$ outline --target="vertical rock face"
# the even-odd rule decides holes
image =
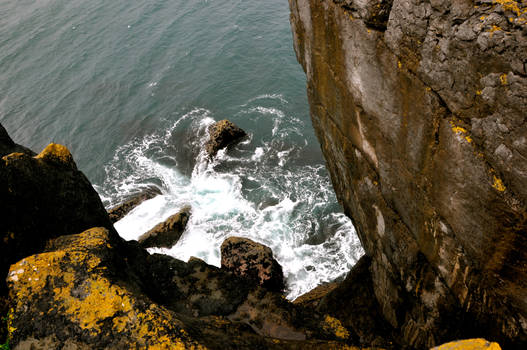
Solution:
[[[318,0],[290,0],[292,29],[297,57],[306,72],[312,121],[323,150],[338,198],[354,222],[365,250],[372,260],[371,271],[374,290],[384,318],[400,332],[404,344],[419,348],[430,347],[452,339],[481,336],[501,342],[506,348],[525,348],[527,341],[527,108],[527,4],[511,0],[477,1],[458,0],[448,1],[396,0],[392,1]]]

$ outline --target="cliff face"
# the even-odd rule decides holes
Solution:
[[[337,196],[354,223],[366,252],[370,257],[373,288],[383,316],[399,333],[403,343],[419,348],[462,337],[483,336],[514,348],[527,345],[527,111],[527,4],[509,0],[480,1],[364,0],[290,0],[292,29],[297,57],[306,72],[312,121],[323,150]]]

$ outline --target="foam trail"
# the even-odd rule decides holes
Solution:
[[[161,132],[135,140],[117,150],[114,161],[107,165],[107,181],[97,188],[108,206],[125,198],[142,186],[148,186],[150,181],[162,187],[163,195],[144,202],[114,226],[124,239],[136,239],[142,234],[186,205],[191,205],[192,211],[186,230],[176,245],[170,249],[152,248],[148,251],[168,254],[185,261],[194,255],[216,266],[220,265],[220,245],[227,237],[235,235],[249,238],[269,246],[283,267],[288,286],[287,297],[293,299],[320,284],[342,277],[362,254],[362,249],[350,220],[340,212],[324,164],[302,165],[300,161],[305,157],[307,141],[303,134],[306,127],[301,120],[287,114],[279,108],[283,96],[257,96],[239,110],[237,115],[249,125],[250,137],[233,149],[220,151],[213,161],[209,161],[202,147],[208,136],[208,127],[214,120],[210,111],[198,107],[183,115]],[[181,152],[168,155],[173,162],[166,165],[167,151],[174,134],[188,136],[189,143],[187,152],[194,154],[195,163],[189,173],[181,172]],[[272,106],[259,105],[262,99],[271,101]],[[260,136],[250,132],[265,128]]]

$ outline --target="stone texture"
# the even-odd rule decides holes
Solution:
[[[417,348],[431,347],[455,338],[480,337],[498,341],[506,348],[525,348],[527,344],[527,240],[525,234],[527,230],[527,161],[525,150],[527,90],[526,64],[527,60],[526,4],[511,0],[479,1],[450,1],[393,0],[385,28],[369,24],[374,1],[290,0],[292,29],[296,54],[306,73],[312,121],[323,150],[338,199],[354,222],[367,255],[371,257],[371,278],[374,292],[383,316],[398,333],[404,344]]]
[[[79,232],[94,226],[103,226],[112,230],[113,235],[117,235],[96,192],[82,172],[77,169],[72,157],[66,147],[51,143],[38,155],[33,157],[27,153],[12,153],[3,157],[0,162],[0,211],[2,218],[0,222],[0,275],[5,276],[11,264],[24,257],[42,250],[49,239],[73,232]],[[3,277],[0,286],[0,295],[5,295],[6,289]]]
[[[157,196],[162,194],[160,190],[156,187],[152,186],[145,189],[132,196],[121,203],[108,210],[108,214],[111,222],[114,223],[120,220],[136,207],[146,200],[151,199]]]
[[[285,289],[284,278],[281,265],[274,259],[271,249],[264,245],[246,238],[236,237],[229,237],[221,244],[221,264],[222,268],[232,272],[237,275],[249,280],[270,290],[281,292]]]
[[[210,136],[209,140],[205,143],[205,149],[209,157],[214,157],[220,149],[222,149],[230,145],[240,141],[242,138],[246,136],[245,132],[233,123],[227,120],[222,120],[212,124],[209,128],[209,132]]]
[[[139,244],[144,248],[155,247],[161,247],[170,248],[175,245],[181,236],[185,229],[189,218],[191,214],[191,210],[190,206],[186,206],[177,213],[167,218],[164,222],[160,223],[147,232],[140,236],[138,240]]]
[[[7,281],[10,289],[9,338],[14,349],[61,349],[71,347],[75,349],[118,349],[123,348],[173,349],[177,348],[200,349],[314,349],[320,348],[351,349],[345,342],[349,333],[337,319],[314,312],[305,313],[278,294],[250,284],[246,280],[194,258],[187,263],[161,254],[150,255],[135,242],[126,242],[113,236],[105,228],[93,228],[80,234],[60,237],[49,242],[45,251],[25,258],[11,266]]]

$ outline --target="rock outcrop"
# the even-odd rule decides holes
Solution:
[[[247,135],[246,132],[228,120],[222,120],[215,123],[210,126],[208,131],[210,136],[209,140],[205,143],[205,149],[207,153],[211,158],[215,156],[219,150],[238,142]]]
[[[354,223],[367,255],[371,258],[372,287],[383,317],[396,331],[403,345],[418,348],[431,347],[457,338],[484,337],[511,349],[527,347],[527,141],[526,107],[527,103],[527,3],[510,0],[466,1],[420,1],[290,0],[292,29],[296,54],[306,73],[312,121],[323,150],[338,199]]]
[[[146,200],[151,199],[157,196],[162,194],[160,190],[156,187],[152,186],[145,189],[127,199],[123,202],[115,206],[108,210],[108,214],[111,222],[114,223],[120,220],[136,207]]]
[[[273,291],[282,292],[285,288],[283,271],[281,265],[274,259],[273,254],[270,248],[266,246],[246,238],[238,237],[229,237],[221,244],[221,267],[226,270],[230,271],[239,276],[261,286]]]
[[[194,258],[187,263],[161,254],[150,255],[135,243],[118,240],[104,228],[93,228],[80,234],[63,236],[49,242],[44,252],[27,257],[12,265],[7,279],[10,291],[10,308],[8,326],[10,343],[14,348],[55,349],[71,347],[77,349],[155,348],[226,349],[315,349],[325,346],[332,348],[345,348],[350,334],[339,321],[329,316],[311,312],[307,313],[285,300],[281,295],[250,284],[244,279]]]
[[[170,248],[175,245],[181,236],[185,229],[189,218],[191,214],[191,206],[186,206],[177,213],[169,217],[163,222],[158,224],[150,230],[139,237],[138,240],[139,244],[144,248],[157,247],[161,247]]]
[[[479,338],[477,339],[469,339],[450,342],[439,346],[430,350],[462,350],[460,349],[467,350],[502,350],[498,343],[486,341],[487,340]]]
[[[113,230],[113,227],[101,202],[98,195],[82,172],[78,170],[69,151],[63,146],[56,144],[50,144],[38,155],[33,157],[27,153],[13,153],[3,156],[0,162],[0,210],[2,216],[0,223],[0,275],[5,276],[11,264],[22,258],[42,250],[49,239],[74,232],[81,232],[91,227],[100,226]],[[0,284],[0,294],[5,294],[5,284],[3,278]]]

